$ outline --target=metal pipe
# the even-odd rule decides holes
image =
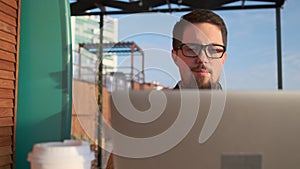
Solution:
[[[142,55],[142,80],[144,85],[145,81],[145,71],[144,73],[145,63],[144,64],[145,60],[144,56],[145,58],[144,53],[145,52],[141,51]]]
[[[102,88],[103,86],[102,77],[103,57],[103,35],[104,21],[104,17],[102,12],[100,15],[100,31],[99,40],[98,55],[99,59],[98,76],[98,92],[99,90],[98,98],[98,102],[100,110],[98,114],[98,151],[97,164],[98,168],[102,168],[102,133],[101,129],[102,121],[102,106],[103,108],[102,102],[102,98],[101,100],[102,94]]]
[[[248,10],[255,9],[272,9],[277,7],[277,5],[273,4],[269,5],[245,5],[244,7],[238,6],[226,6],[218,8],[212,9],[213,10],[239,10],[250,9]],[[133,14],[146,12],[150,12],[154,13],[159,12],[170,12],[169,9],[154,9],[150,11],[147,10],[143,11],[109,11],[105,12],[105,15],[111,15],[128,14]],[[73,13],[72,16],[84,16],[95,15],[99,15],[103,12],[90,12],[88,13]],[[193,8],[187,7],[186,8],[176,9],[172,9],[171,12],[187,12],[193,10]]]
[[[134,42],[131,46],[131,86],[133,90],[134,88],[134,53],[135,45]]]
[[[277,41],[277,67],[278,71],[277,69],[278,83],[278,90],[279,90],[283,89],[282,70],[282,56],[281,39],[281,22],[280,7],[277,7],[276,10],[276,25]]]

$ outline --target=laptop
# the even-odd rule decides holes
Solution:
[[[200,90],[173,90],[171,91],[117,91],[112,93],[111,103],[112,137],[115,169],[231,169],[290,169],[299,168],[300,164],[300,91],[222,91]]]

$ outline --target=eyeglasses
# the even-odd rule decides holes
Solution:
[[[178,49],[182,50],[183,55],[187,57],[198,57],[203,49],[204,49],[205,53],[208,58],[217,59],[222,58],[226,50],[226,47],[222,45],[218,44],[212,44],[204,45],[193,43],[188,43],[186,44],[182,44],[176,48],[174,49],[178,50]]]

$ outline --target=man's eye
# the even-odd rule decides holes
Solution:
[[[224,50],[222,48],[216,47],[208,47],[208,51],[211,53],[222,53]]]
[[[221,53],[225,51],[221,48],[218,48],[214,50],[219,53]]]

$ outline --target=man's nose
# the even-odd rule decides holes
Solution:
[[[197,63],[207,63],[208,61],[208,59],[205,53],[204,49],[203,49],[198,53],[198,57],[196,59]]]

